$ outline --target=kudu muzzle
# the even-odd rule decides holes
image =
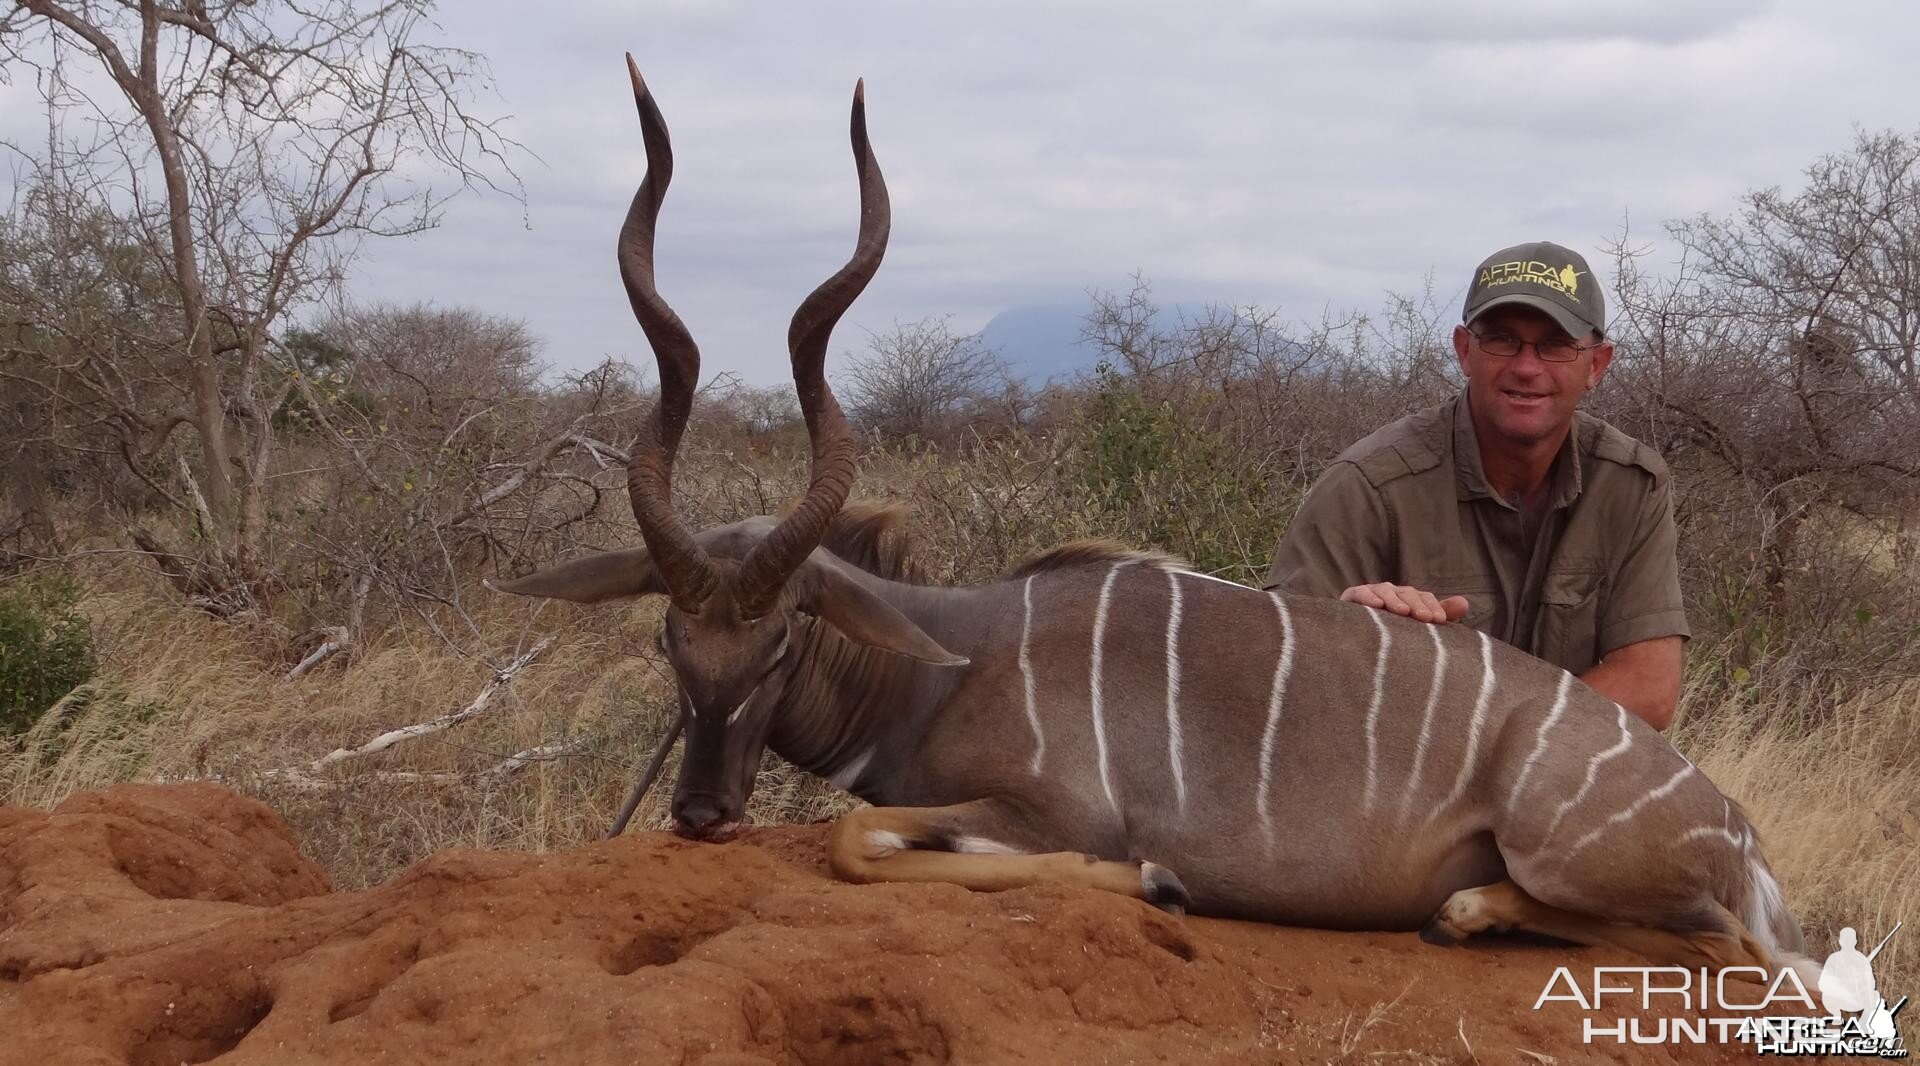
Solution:
[[[703,712],[688,724],[682,763],[672,805],[673,831],[684,838],[708,842],[723,842],[736,836],[744,825],[746,802],[751,794],[765,739],[757,720],[744,720],[727,725],[724,710]]]

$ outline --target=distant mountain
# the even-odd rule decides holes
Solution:
[[[1015,375],[1036,388],[1052,380],[1065,380],[1078,372],[1091,370],[1097,361],[1096,350],[1080,338],[1086,307],[1063,305],[1027,305],[1007,309],[994,316],[979,333],[986,345],[997,350]]]
[[[998,351],[1014,375],[1037,389],[1052,381],[1067,381],[1077,374],[1092,371],[1100,360],[1101,352],[1081,337],[1089,305],[1036,305],[1015,306],[997,314],[979,331],[984,344]],[[1211,319],[1217,313],[1204,304],[1176,302],[1161,308],[1152,323],[1157,330],[1177,331],[1183,323],[1192,324]],[[1285,350],[1299,347],[1295,342],[1278,340]],[[1233,314],[1230,307],[1224,313]]]

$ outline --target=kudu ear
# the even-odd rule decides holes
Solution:
[[[516,579],[484,582],[490,589],[518,595],[557,598],[585,604],[594,604],[618,598],[667,593],[667,589],[645,548],[598,553],[571,560]]]
[[[902,613],[829,564],[806,563],[794,577],[797,607],[822,619],[855,643],[884,650],[936,665],[966,666],[971,660],[948,651]]]

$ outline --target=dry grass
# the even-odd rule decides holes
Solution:
[[[490,674],[483,662],[458,655],[416,621],[391,625],[351,665],[284,683],[286,663],[262,649],[284,647],[283,635],[255,633],[180,606],[155,581],[121,572],[94,576],[86,601],[106,664],[102,676],[62,705],[58,730],[46,725],[0,752],[0,802],[47,807],[74,792],[123,780],[210,777],[267,800],[286,816],[307,851],[344,889],[378,883],[434,849],[452,846],[549,850],[593,840],[604,830],[667,721],[671,688],[651,645],[660,607],[587,610],[552,604],[529,623],[525,602],[477,594],[470,606],[481,632],[469,643],[503,659],[548,632],[562,637],[486,715],[451,731],[340,767],[337,788],[307,789],[272,782],[261,770],[302,763],[400,725],[426,720],[466,705]],[[1920,682],[1872,690],[1816,717],[1806,708],[1712,705],[1702,691],[1689,693],[1677,741],[1714,780],[1748,807],[1818,958],[1830,949],[1840,925],[1854,925],[1869,946],[1902,918],[1920,925]],[[768,757],[751,814],[762,822],[810,821],[844,811],[851,798]],[[578,744],[577,753],[490,785],[397,783],[376,779],[371,770],[477,771],[513,753],[563,738]],[[1920,990],[1920,926],[1896,936],[1875,966],[1884,988]],[[640,810],[636,825],[665,822],[664,787]]]
[[[1866,951],[1904,918],[1907,925],[1874,963],[1880,986],[1901,993],[1920,989],[1920,682],[1906,681],[1871,690],[1817,716],[1802,707],[1774,707],[1764,714],[1739,706],[1691,707],[1677,739],[1680,745],[1723,790],[1743,803],[1761,832],[1765,849],[1807,934],[1809,951],[1817,961],[1836,946],[1835,934],[1842,926],[1854,926]]]
[[[1332,1062],[1345,1062],[1356,1052],[1370,1030],[1382,1023],[1413,987],[1414,981],[1410,983],[1390,1002],[1375,1002],[1357,1022],[1351,1011],[1342,1017],[1339,1038],[1339,1055]]]

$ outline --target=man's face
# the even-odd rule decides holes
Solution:
[[[1497,307],[1477,317],[1470,325],[1456,326],[1453,339],[1456,353],[1467,381],[1470,402],[1478,425],[1510,444],[1531,444],[1554,438],[1566,430],[1583,395],[1600,381],[1614,351],[1610,341],[1578,353],[1571,362],[1542,361],[1536,348],[1529,343],[1516,355],[1505,357],[1488,354],[1481,339],[1504,335],[1524,342],[1594,344],[1593,336],[1572,338],[1547,314],[1527,307]]]

